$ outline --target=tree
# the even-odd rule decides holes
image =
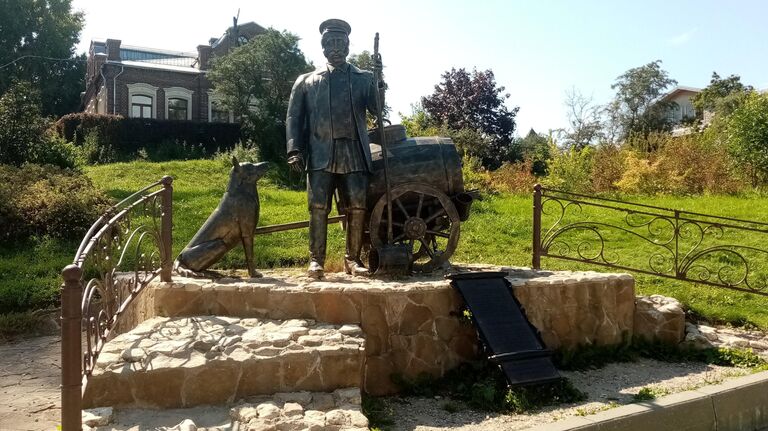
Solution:
[[[697,113],[697,117],[701,118],[705,111],[723,115],[728,115],[737,107],[745,94],[754,91],[752,86],[746,86],[741,83],[740,76],[736,75],[732,75],[723,79],[715,72],[713,72],[710,84],[692,99],[692,104]]]
[[[547,136],[539,135],[532,127],[529,132],[525,137],[521,139],[519,144],[522,155],[525,160],[531,160],[532,173],[539,176],[547,174],[547,160],[551,158],[549,140]]]
[[[668,73],[661,68],[661,59],[642,66],[630,69],[618,77],[611,88],[617,91],[614,100],[607,108],[609,119],[614,122],[613,126],[618,132],[618,138],[622,140],[633,134],[641,134],[645,137],[652,132],[670,129],[670,125],[666,119],[667,111],[672,108],[674,102],[661,102],[660,98],[668,87],[676,85],[677,81],[668,77]]]
[[[246,44],[235,49],[223,57],[214,60],[208,76],[214,86],[217,95],[221,96],[223,105],[234,112],[235,116],[241,119],[246,135],[256,142],[261,152],[261,157],[266,160],[278,160],[285,157],[285,118],[290,91],[295,80],[301,74],[312,70],[312,65],[308,63],[298,46],[299,37],[286,31],[280,32],[270,27],[266,32],[255,37]]]
[[[583,95],[575,88],[566,93],[566,98],[564,103],[567,109],[567,115],[569,123],[569,128],[562,131],[563,143],[568,147],[572,147],[578,150],[595,143],[603,136],[602,122],[600,118],[601,112],[601,108],[593,103],[592,98]]]
[[[421,98],[422,106],[432,121],[436,124],[442,125],[452,130],[473,130],[486,139],[481,148],[473,148],[470,155],[480,158],[483,166],[492,169],[498,168],[502,163],[516,161],[518,154],[513,147],[515,126],[515,117],[519,108],[508,109],[504,102],[511,96],[503,93],[506,88],[497,86],[493,72],[489,69],[481,72],[474,70],[471,74],[464,69],[452,69],[442,74],[442,82],[435,86],[434,94]]]
[[[83,12],[72,12],[71,0],[0,0],[0,8],[3,12],[0,16],[0,94],[6,93],[16,80],[27,80],[40,91],[42,103],[42,114],[47,115],[62,115],[76,110],[80,103],[80,93],[84,87],[85,63],[84,55],[74,56],[74,47],[79,41],[79,35],[84,21]]]
[[[749,171],[754,186],[768,181],[768,94],[759,94],[755,92],[751,92],[743,96],[743,102],[727,117],[722,118],[725,130],[720,136],[724,136],[730,152],[735,159],[745,168]]]
[[[374,64],[372,55],[368,50],[364,50],[358,54],[351,54],[348,59],[348,63],[354,65],[360,69],[374,72]],[[388,118],[391,108],[384,100],[384,106],[382,106],[383,115],[384,119]],[[382,70],[381,79],[384,85],[381,87],[382,97],[384,92],[389,88],[385,81],[384,75]],[[367,115],[369,127],[375,127],[375,118],[368,113]]]

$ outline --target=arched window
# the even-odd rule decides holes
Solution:
[[[136,118],[153,118],[153,98],[149,96],[143,95],[133,95],[131,98],[131,117]]]
[[[188,117],[188,99],[172,98],[168,98],[168,120],[186,120]]]
[[[165,118],[171,120],[191,120],[192,118],[191,112],[193,91],[180,87],[164,88],[165,96]]]
[[[156,118],[157,116],[156,108],[157,104],[157,88],[148,84],[142,83],[136,83],[132,84],[127,84],[129,97],[129,105],[128,113],[131,118]]]

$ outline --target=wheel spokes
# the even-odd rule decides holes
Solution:
[[[397,199],[396,197],[395,201],[401,211],[407,220],[408,217],[409,219],[409,215],[406,209],[398,197]]]
[[[423,221],[427,224],[438,217],[441,216],[446,213],[445,208],[441,208],[440,210],[431,215],[426,219]]]
[[[421,211],[423,203],[424,197],[424,193],[419,193],[419,199],[415,216],[416,218],[420,218]]]
[[[431,234],[435,236],[438,236],[444,238],[450,238],[450,235],[444,232],[428,230],[426,232],[427,234]]]
[[[434,258],[435,256],[433,250],[432,250],[430,245],[423,239],[419,239],[419,240],[422,244],[424,247],[424,249],[426,252],[430,257],[430,258]]]

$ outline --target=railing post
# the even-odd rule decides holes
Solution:
[[[541,267],[540,263],[541,253],[541,204],[542,188],[541,184],[537,184],[534,186],[533,201],[533,239],[532,250],[533,254],[532,261],[532,268],[538,271]]]
[[[171,275],[173,262],[172,251],[172,199],[173,189],[172,185],[173,179],[171,176],[164,176],[160,182],[163,186],[162,201],[161,226],[161,237],[162,257],[160,279],[164,282],[172,282],[172,277]]]
[[[61,411],[62,431],[76,431],[82,429],[81,409],[82,405],[82,352],[81,327],[82,317],[81,313],[82,281],[83,269],[72,263],[63,269],[62,274],[64,280],[61,293],[62,300],[61,317],[61,372],[62,376],[61,393]]]

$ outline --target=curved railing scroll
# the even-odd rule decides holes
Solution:
[[[704,284],[768,296],[768,250],[762,247],[768,242],[768,223],[684,211],[550,189],[536,185],[534,191],[533,268],[540,269],[542,256],[605,266],[630,271]]]
[[[163,281],[171,281],[172,261],[172,177],[166,176],[160,180],[136,192],[109,209],[91,226],[79,246],[72,263],[62,270],[64,281],[62,290],[62,431],[81,430],[82,394],[101,350],[130,304],[152,280],[158,277]]]

